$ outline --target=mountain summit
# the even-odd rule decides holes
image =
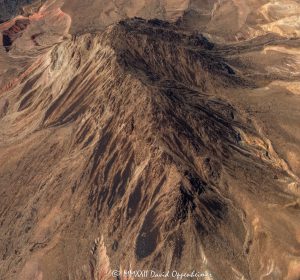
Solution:
[[[3,41],[0,57],[1,70],[0,91],[0,237],[0,279],[44,280],[77,279],[135,279],[132,275],[123,275],[124,270],[189,273],[202,273],[206,279],[298,279],[300,274],[299,168],[299,94],[298,37],[272,33],[243,33],[247,40],[223,33],[209,32],[211,24],[203,31],[193,20],[196,1],[166,1],[163,20],[149,16],[128,18],[117,16],[118,22],[101,26],[92,21],[94,2],[81,8],[79,2],[47,1],[42,6],[0,25]],[[117,11],[140,12],[153,6],[128,0]],[[213,8],[212,21],[224,7],[222,1],[212,7],[206,0],[206,8]],[[91,11],[91,17],[80,23],[85,9]],[[228,1],[227,8],[234,13],[233,1]],[[174,13],[183,10],[179,20]],[[161,275],[157,279],[175,279]],[[257,5],[253,2],[252,10],[257,12]],[[229,36],[233,42],[224,43]]]

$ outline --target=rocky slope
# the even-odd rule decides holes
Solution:
[[[27,14],[36,11],[42,3],[46,1],[37,0],[1,0],[0,3],[0,23],[2,23],[8,20],[21,13]]]
[[[163,1],[151,0],[146,1],[136,0],[125,1],[121,0],[112,1],[98,0],[90,0],[88,5],[82,5],[80,0],[64,0],[63,10],[70,14],[73,20],[71,32],[76,32],[92,28],[102,28],[123,18],[136,16],[150,19],[157,18],[173,22],[179,20],[187,28],[200,30],[210,36],[215,40],[229,42],[227,41],[245,40],[269,33],[274,33],[282,36],[295,37],[299,37],[300,23],[300,5],[298,0],[283,0],[279,1],[273,0],[199,0],[165,0]]]
[[[102,30],[109,25],[125,18],[131,18],[135,16],[149,19],[156,18],[163,20],[175,22],[179,21],[187,28],[204,32],[214,40],[229,42],[227,41],[245,40],[269,33],[273,33],[282,36],[294,37],[299,37],[300,23],[300,5],[298,0],[239,0],[165,0],[161,1],[155,0],[116,0],[112,1],[102,0],[89,0],[84,2],[77,0],[59,0],[51,1],[39,0],[35,1],[31,0],[7,1],[3,0],[0,4],[0,21],[4,22],[20,12],[24,15],[29,15],[36,12],[45,1],[47,5],[59,5],[72,19],[71,33],[76,34],[97,29]]]
[[[299,80],[297,37],[292,40],[271,35],[229,45],[214,44],[197,32],[189,32],[184,24],[140,19],[124,20],[108,27],[105,31],[69,36],[69,28],[74,29],[74,15],[70,17],[59,3],[47,6],[36,14],[27,16],[29,23],[24,30],[18,30],[8,49],[1,50],[0,111],[0,240],[0,279],[112,279],[111,270],[136,269],[189,272],[194,270],[208,274],[207,279],[298,279],[300,274],[299,203],[299,136],[296,131],[298,127],[299,101],[297,84]],[[1,26],[4,36],[13,25],[17,22],[13,20]],[[287,84],[295,87],[288,91]]]

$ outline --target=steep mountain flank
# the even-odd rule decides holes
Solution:
[[[16,61],[23,59],[24,67],[19,71],[17,80],[3,82],[1,91],[0,120],[0,225],[0,255],[1,259],[0,276],[4,279],[111,279],[110,270],[124,268],[188,271],[206,272],[210,279],[297,279],[299,270],[299,203],[298,178],[275,150],[256,122],[231,95],[256,88],[256,83],[238,68],[238,58],[224,56],[225,52],[198,33],[190,33],[173,24],[157,20],[136,19],[122,21],[107,28],[105,32],[75,36],[49,47],[34,46],[32,57],[27,59],[14,56],[19,50],[14,48],[5,55]]]

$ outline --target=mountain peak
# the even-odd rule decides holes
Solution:
[[[1,260],[0,276],[4,279],[115,279],[131,279],[131,275],[112,275],[114,270],[151,270],[160,273],[171,271],[185,273],[200,272],[214,279],[260,279],[269,275],[273,279],[297,279],[299,195],[297,129],[298,112],[297,83],[299,78],[297,60],[297,39],[288,39],[272,34],[254,37],[241,26],[242,15],[252,15],[262,3],[255,2],[248,12],[249,1],[242,1],[240,8],[234,1],[210,3],[206,1],[150,1],[148,6],[136,1],[117,1],[109,3],[91,1],[89,6],[67,1],[47,2],[37,10],[1,25],[2,35],[9,38],[9,47],[0,52],[1,73],[0,88],[0,186]],[[187,20],[186,15],[177,21],[177,14],[186,8],[203,14],[210,11],[211,22],[221,22],[220,13],[228,10],[248,39],[224,44],[228,34],[215,33],[211,26],[205,30]],[[122,19],[130,12],[134,15],[149,15],[142,18]],[[105,7],[96,18],[93,8]],[[114,14],[115,9],[124,13]],[[85,9],[91,12],[88,18]]]

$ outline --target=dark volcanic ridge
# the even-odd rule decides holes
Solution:
[[[162,271],[173,269],[180,271],[195,270],[211,273],[213,279],[259,279],[269,272],[279,279],[295,272],[291,262],[299,258],[299,193],[296,176],[274,150],[270,141],[245,111],[224,96],[254,87],[255,83],[239,74],[220,53],[216,55],[215,45],[197,32],[189,33],[171,24],[157,20],[146,21],[136,17],[108,27],[104,33],[75,36],[47,49],[39,50],[37,59],[30,69],[0,93],[5,102],[0,110],[0,146],[1,162],[0,176],[1,214],[0,253],[1,260],[0,276],[5,279],[44,279],[109,279],[109,269],[132,267]]]

